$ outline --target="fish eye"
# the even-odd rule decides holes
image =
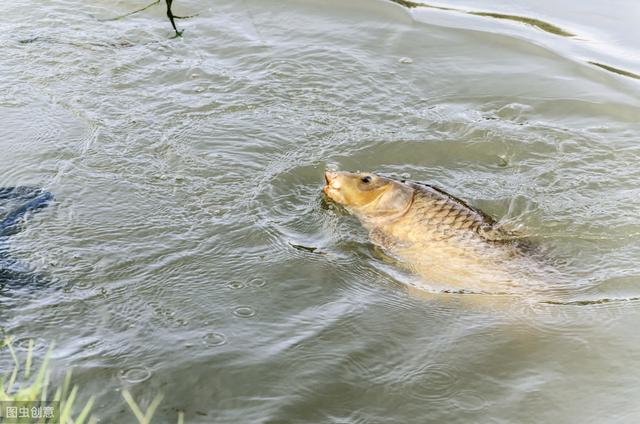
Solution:
[[[366,177],[362,177],[361,180],[364,183],[369,183],[371,181],[371,177],[369,176],[364,176]]]

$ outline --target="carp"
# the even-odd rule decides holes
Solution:
[[[526,240],[513,233],[502,228],[493,218],[463,201],[434,186],[403,180],[398,180],[364,172],[341,172],[325,171],[326,184],[323,191],[327,197],[357,217],[361,223],[368,231],[372,242],[397,259],[424,280],[427,289],[438,291],[507,294],[534,289],[541,282],[527,273],[540,266],[526,253],[530,246]]]

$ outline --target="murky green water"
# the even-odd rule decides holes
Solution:
[[[119,21],[100,21],[145,5],[134,1],[56,2],[4,2],[0,7],[4,28],[0,37],[0,185],[37,184],[56,194],[56,204],[33,218],[12,244],[12,253],[65,288],[25,298],[20,307],[2,311],[2,330],[22,340],[37,339],[39,358],[53,340],[56,379],[73,365],[83,400],[97,396],[95,412],[105,424],[133,422],[119,391],[126,387],[143,403],[164,392],[156,422],[176,422],[177,410],[185,410],[187,423],[215,423],[636,422],[640,419],[639,318],[640,274],[640,63],[639,4],[634,1],[476,1],[401,5],[383,1],[177,1],[175,13],[200,15],[180,23],[185,37],[174,40],[160,6]],[[356,221],[339,213],[321,199],[322,171],[326,166],[396,174],[439,185],[530,234],[558,264],[571,305],[508,303],[450,295],[422,297],[405,290],[406,274],[379,256]]]

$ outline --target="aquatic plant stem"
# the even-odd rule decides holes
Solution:
[[[198,15],[180,16],[174,15],[172,10],[172,6],[173,0],[165,0],[167,7],[167,15],[175,32],[174,38],[182,36],[183,31],[178,30],[176,25],[175,20],[180,19],[186,19],[191,18]],[[102,19],[99,21],[104,22],[119,20],[133,15],[148,9],[156,5],[160,4],[160,0],[155,0],[145,6],[135,10],[112,18]]]
[[[103,22],[119,20],[124,18],[135,14],[148,9],[151,7],[160,3],[160,0],[155,0],[155,1],[139,9],[117,16],[113,18],[110,18],[99,20]]]

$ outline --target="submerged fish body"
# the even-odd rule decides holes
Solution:
[[[19,231],[20,224],[27,214],[27,213],[39,210],[49,205],[53,199],[53,195],[38,188],[25,186],[0,188],[0,200],[4,203],[13,201],[19,204],[11,210],[7,210],[7,213],[0,220],[0,237],[6,237]]]
[[[53,201],[53,194],[34,187],[20,186],[14,187],[0,188],[0,305],[4,304],[1,298],[12,297],[12,289],[28,286],[41,286],[45,280],[38,274],[31,272],[22,264],[9,256],[9,245],[10,237],[19,231],[27,215],[46,207]]]
[[[430,288],[488,293],[511,293],[515,291],[529,290],[539,283],[525,272],[535,266],[526,253],[527,246],[525,241],[504,230],[489,216],[441,190],[428,185],[396,180],[367,173],[326,172],[325,177],[327,184],[323,190],[327,196],[356,216],[369,232],[371,241],[399,259],[424,279]]]

